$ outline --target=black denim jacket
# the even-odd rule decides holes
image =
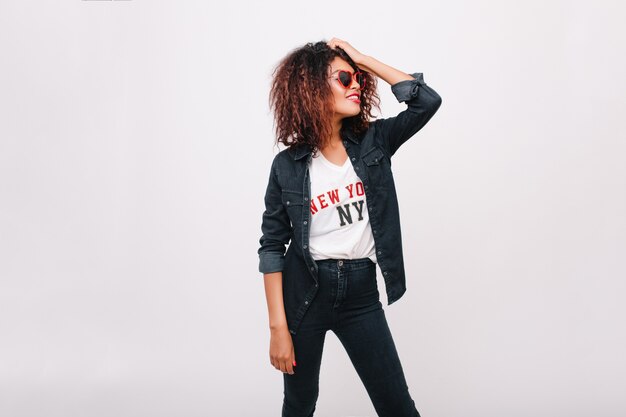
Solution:
[[[413,73],[414,80],[403,80],[390,87],[398,102],[405,102],[409,107],[394,117],[374,120],[367,131],[358,137],[350,132],[343,133],[343,143],[356,173],[364,185],[370,221],[375,244],[377,262],[383,276],[389,305],[399,299],[406,292],[406,283],[402,247],[399,209],[391,166],[391,158],[401,145],[421,129],[437,111],[443,101],[435,90],[425,84],[422,73]],[[308,165],[313,153],[308,145],[286,147],[273,158],[265,199],[265,210],[262,217],[259,257],[259,273],[283,272],[283,298],[289,332],[295,334],[304,315],[317,293],[318,285],[317,266],[309,251],[309,235],[311,219],[310,202],[310,181]]]

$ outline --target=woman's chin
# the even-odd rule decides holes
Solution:
[[[360,108],[356,110],[357,111],[353,110],[344,112],[344,116],[345,118],[349,117],[353,117],[359,115],[361,111]]]

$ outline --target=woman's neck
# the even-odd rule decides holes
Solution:
[[[333,123],[333,132],[331,138],[325,142],[323,149],[335,149],[338,147],[342,146],[342,140],[340,132],[342,125],[341,119]]]

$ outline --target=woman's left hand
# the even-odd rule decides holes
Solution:
[[[334,37],[326,43],[332,48],[339,47],[344,50],[355,63],[359,65],[363,62],[366,55],[362,54],[346,41]]]

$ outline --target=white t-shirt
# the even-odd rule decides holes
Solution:
[[[309,169],[311,181],[311,199],[310,252],[314,260],[327,259],[355,259],[368,257],[376,263],[375,246],[370,223],[363,184],[357,175],[348,156],[343,166],[336,165],[325,158],[319,151],[317,156],[312,157]]]

